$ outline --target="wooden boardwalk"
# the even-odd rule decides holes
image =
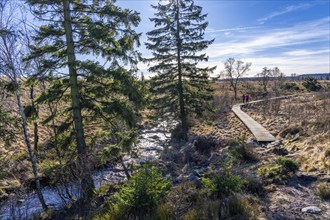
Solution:
[[[241,110],[241,106],[247,105],[243,103],[239,103],[241,104],[237,104],[232,107],[232,110],[236,115],[245,125],[252,133],[254,135],[258,142],[271,142],[275,141],[275,137],[266,129],[247,114]],[[260,100],[249,102],[249,104],[251,104],[270,100],[279,99],[291,98],[298,95],[291,95],[289,96],[283,96],[279,97],[271,98],[267,100]]]

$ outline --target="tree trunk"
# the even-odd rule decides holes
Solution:
[[[231,81],[230,80],[234,93],[235,102],[238,98],[237,97],[237,90],[238,80],[239,78],[238,77],[234,79],[233,77]]]
[[[81,113],[81,109],[79,93],[78,80],[76,68],[76,60],[75,56],[73,36],[72,29],[72,23],[70,11],[70,4],[69,0],[63,0],[64,14],[64,25],[66,37],[68,62],[69,75],[71,94],[71,99],[73,111],[74,123],[78,155],[79,171],[81,180],[82,200],[85,201],[92,195],[94,187],[93,181],[91,176],[91,172],[88,165],[87,149],[84,136],[83,122]]]
[[[180,33],[180,29],[179,12],[180,14],[179,7],[179,1],[177,0],[176,6],[177,8],[176,16],[177,28],[176,32],[177,48],[177,53],[178,73],[178,90],[179,98],[180,112],[180,116],[182,131],[182,135],[184,140],[188,140],[188,132],[187,121],[187,117],[185,109],[183,85],[182,73],[181,58],[181,44]]]
[[[30,140],[27,129],[27,120],[25,115],[24,110],[22,106],[21,99],[18,87],[16,91],[16,96],[19,110],[22,120],[22,124],[25,141],[28,149],[30,159],[32,164],[33,172],[35,180],[36,185],[36,189],[39,200],[42,206],[43,210],[47,210],[48,207],[47,206],[44,199],[41,191],[40,180],[38,174],[37,166],[35,157],[33,153]],[[16,80],[15,84],[18,85],[18,83]]]
[[[234,95],[236,101],[237,99],[237,88],[235,87],[233,89],[234,91]]]
[[[123,160],[122,156],[120,156],[120,161],[122,165],[126,176],[128,180],[132,177],[131,176],[129,173],[128,169],[125,164]]]

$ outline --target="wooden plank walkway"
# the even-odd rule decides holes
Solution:
[[[239,103],[241,104],[237,104],[232,107],[232,110],[236,115],[245,125],[252,133],[256,138],[258,142],[271,142],[275,141],[275,137],[266,129],[247,114],[241,110],[241,106],[247,105],[243,103]],[[263,100],[252,101],[248,103],[250,104],[271,100],[280,99],[291,98],[296,96],[298,95],[291,95],[287,96],[284,96],[272,98],[264,100]]]

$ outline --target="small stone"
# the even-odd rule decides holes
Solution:
[[[160,152],[163,150],[163,147],[159,146],[156,146],[152,149],[159,153]]]
[[[286,156],[286,157],[291,158],[299,156],[299,154],[297,153],[291,153],[287,155]]]
[[[183,176],[181,175],[177,177],[172,179],[172,182],[175,184],[181,183],[183,180]]]
[[[316,214],[321,212],[321,209],[315,206],[310,206],[302,208],[302,212],[305,213],[307,213]]]
[[[270,143],[270,145],[269,143],[267,147],[274,147],[281,146],[283,144],[282,141],[283,140],[277,140],[273,142]]]
[[[201,177],[201,175],[197,170],[193,170],[192,174],[198,177]]]
[[[247,144],[258,145],[259,145],[257,140],[254,138],[249,138],[246,142]]]
[[[296,133],[293,137],[291,141],[292,142],[298,140],[300,136],[299,133]]]
[[[22,204],[25,200],[24,199],[21,199],[17,200],[18,205],[19,204]]]
[[[189,170],[189,164],[188,163],[186,164],[185,165],[182,169],[181,172],[183,173],[187,173]]]

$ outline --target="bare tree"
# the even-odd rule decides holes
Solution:
[[[291,75],[291,79],[292,81],[296,81],[297,79],[297,74],[296,73],[292,73]]]
[[[235,99],[237,99],[237,95],[238,85],[239,80],[249,69],[252,64],[250,63],[244,63],[243,61],[237,60],[237,61],[233,58],[229,58],[224,64],[225,68],[221,74],[224,74],[225,76],[228,80],[234,92]]]
[[[271,79],[271,69],[269,69],[266,67],[265,66],[260,74],[259,72],[256,76],[258,77],[259,84],[262,86],[264,95],[265,97],[268,94],[268,90],[267,89],[269,82]]]
[[[283,88],[284,80],[285,80],[284,75],[280,70],[278,67],[273,67],[275,68],[271,69],[271,75],[273,79],[273,91],[274,91],[276,96],[279,96],[281,91],[282,86]]]
[[[22,31],[18,29],[21,25],[21,21],[17,20],[17,10],[18,6],[15,1],[6,0],[2,0],[0,4],[0,74],[9,80],[8,88],[15,94],[17,102],[18,111],[22,121],[22,126],[24,138],[31,162],[36,186],[37,195],[44,210],[46,210],[47,206],[42,195],[36,160],[35,156],[33,152],[28,131],[27,119],[22,105],[20,89],[21,79],[26,75],[29,70],[28,68],[22,60],[26,49],[23,40]]]

